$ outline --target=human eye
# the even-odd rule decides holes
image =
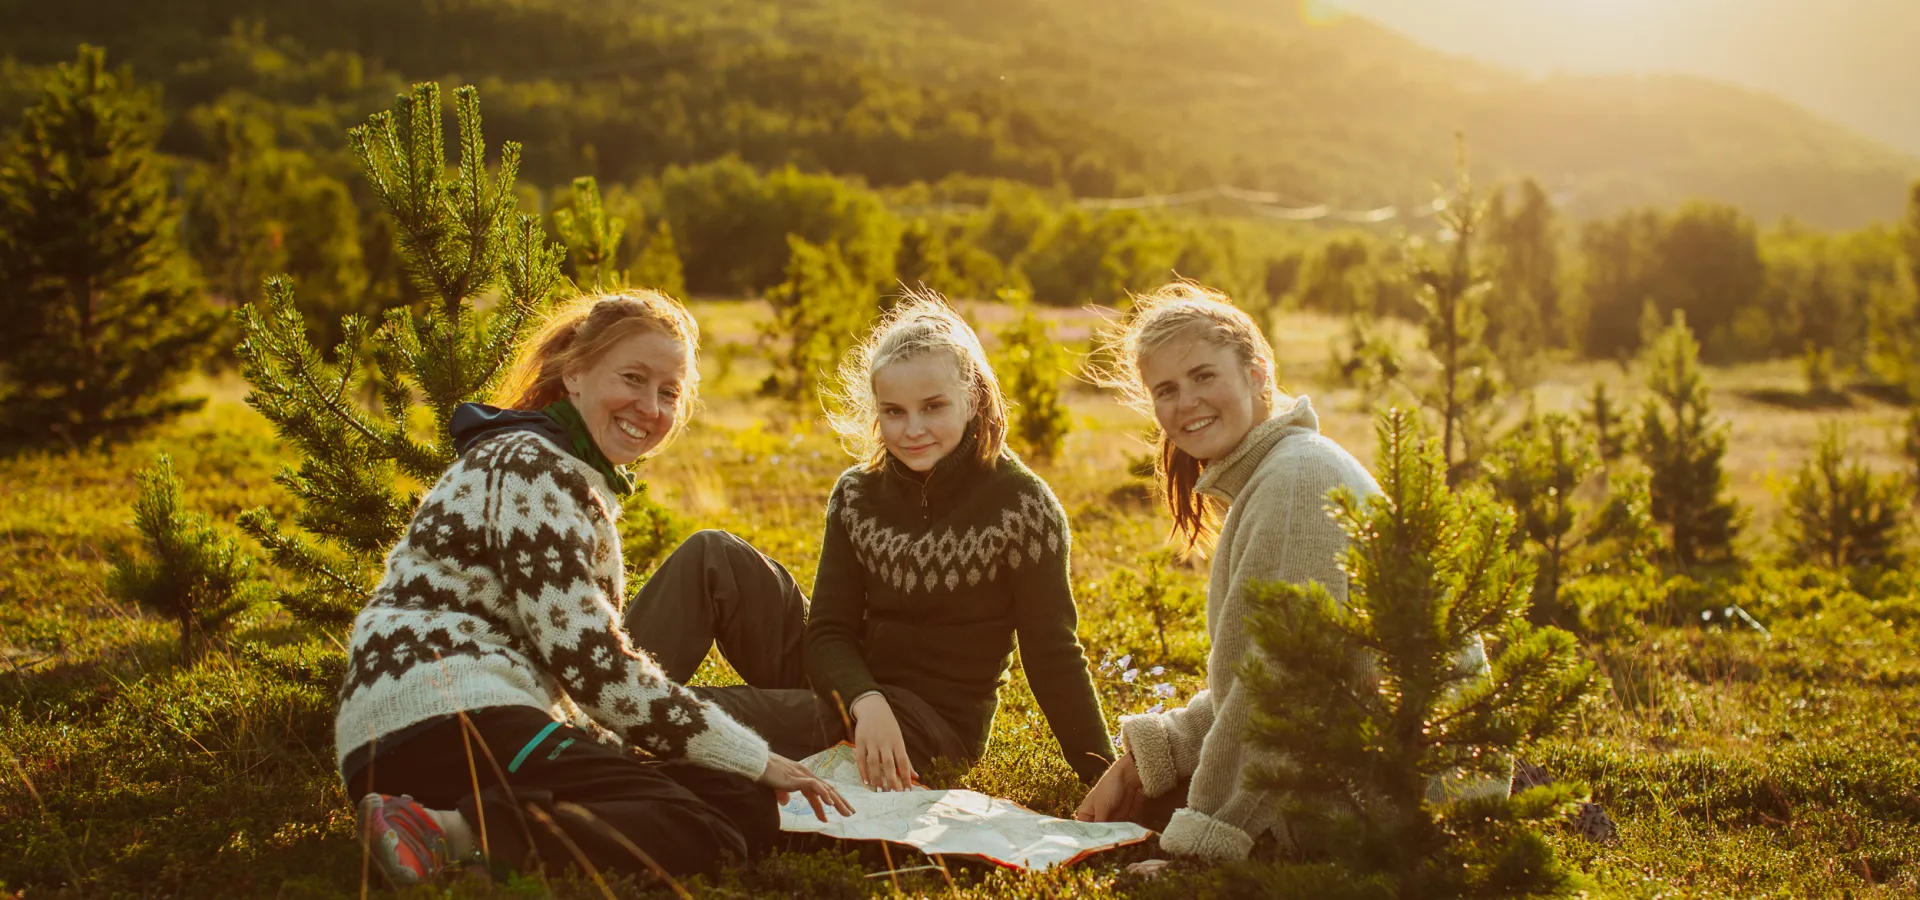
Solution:
[[[629,372],[625,372],[620,375],[627,384],[638,386],[644,384],[644,378],[636,373]]]
[[[1194,379],[1196,383],[1204,383],[1212,380],[1214,373],[1209,370],[1195,373]]]

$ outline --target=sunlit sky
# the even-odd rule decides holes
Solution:
[[[1702,75],[1777,93],[1863,133],[1920,154],[1920,0],[1303,0],[1310,15],[1323,16],[1345,10],[1367,16],[1434,48],[1529,72],[1618,73],[1677,72]]]

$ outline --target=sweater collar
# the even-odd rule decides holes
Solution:
[[[1195,491],[1230,505],[1277,443],[1286,437],[1298,433],[1318,433],[1318,420],[1307,397],[1302,395],[1293,399],[1291,405],[1278,411],[1267,420],[1254,426],[1235,449],[1217,461],[1207,464],[1195,484]]]
[[[923,506],[942,505],[970,480],[969,476],[984,468],[976,458],[979,440],[977,419],[970,422],[959,443],[928,472],[922,473],[913,471],[889,451],[885,454],[884,467],[887,472],[907,483],[908,487],[920,494]]]

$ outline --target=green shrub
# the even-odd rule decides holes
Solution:
[[[1676,311],[1671,325],[1659,334],[1649,354],[1648,386],[1654,395],[1643,404],[1637,449],[1650,473],[1651,516],[1664,528],[1674,562],[1683,567],[1731,555],[1736,512],[1733,502],[1723,496],[1727,479],[1722,463],[1727,447],[1727,427],[1711,422],[1712,407],[1698,364],[1699,347],[1682,313]]]
[[[1575,795],[1567,785],[1532,789],[1513,797],[1483,794],[1445,803],[1433,793],[1436,779],[1506,778],[1513,753],[1561,730],[1591,689],[1594,668],[1580,660],[1572,636],[1555,628],[1533,629],[1524,620],[1532,579],[1529,562],[1511,549],[1512,515],[1481,491],[1449,491],[1443,455],[1404,412],[1392,411],[1380,420],[1376,465],[1383,495],[1363,501],[1344,489],[1333,493],[1333,512],[1354,540],[1345,557],[1350,592],[1342,605],[1321,585],[1262,585],[1250,623],[1259,652],[1245,671],[1254,711],[1247,739],[1271,756],[1251,777],[1258,786],[1275,792],[1295,841],[1348,867],[1358,880],[1384,876],[1398,897],[1547,895],[1569,891],[1573,877],[1533,828],[1558,817]],[[1492,636],[1494,649],[1484,676],[1472,653],[1482,635]]]
[[[175,477],[170,457],[161,453],[152,469],[139,473],[139,494],[134,503],[135,525],[140,537],[141,555],[117,554],[108,588],[116,596],[176,622],[184,657],[193,659],[230,628],[231,619],[247,606],[242,594],[249,581],[251,561],[209,524],[205,517],[183,509],[180,481]]]
[[[1905,527],[1910,494],[1899,478],[1874,475],[1863,463],[1848,463],[1846,431],[1837,422],[1825,426],[1813,456],[1803,464],[1787,491],[1787,507],[1779,528],[1791,558],[1836,570],[1858,567],[1881,567],[1898,565],[1897,543]]]
[[[993,366],[1011,406],[1014,420],[1009,435],[1018,450],[1024,455],[1042,462],[1053,460],[1059,452],[1072,424],[1060,390],[1060,382],[1068,370],[1067,354],[1022,296],[1015,294],[1017,320],[997,332],[999,342]]]

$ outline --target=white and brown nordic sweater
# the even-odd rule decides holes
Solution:
[[[624,574],[616,523],[620,508],[603,475],[552,441],[531,431],[507,431],[473,442],[426,495],[403,538],[387,557],[385,576],[354,624],[336,726],[336,751],[342,764],[358,748],[427,720],[490,707],[525,706],[652,754],[758,779],[764,770],[769,749],[762,738],[665,677],[654,661],[634,648],[621,624]]]

